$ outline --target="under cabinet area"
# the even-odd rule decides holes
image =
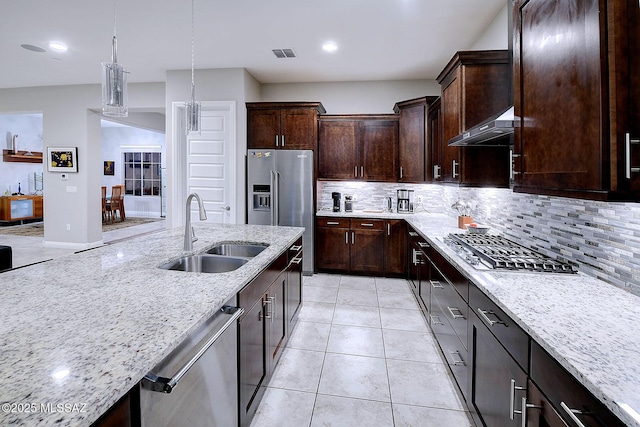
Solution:
[[[318,160],[318,179],[347,180],[357,180],[395,182],[398,178],[398,117],[394,115],[324,115],[319,121]]]
[[[323,114],[325,110],[320,102],[301,102],[297,103],[277,102],[272,103],[255,102],[246,104],[247,110],[247,148],[252,149],[288,149],[292,150],[305,149],[315,150],[317,143],[317,122],[319,114]]]

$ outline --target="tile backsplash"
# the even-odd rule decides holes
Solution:
[[[640,296],[640,203],[602,202],[515,193],[508,189],[478,188],[461,188],[454,186],[431,184],[408,184],[318,181],[318,209],[332,209],[331,191],[358,197],[353,210],[383,209],[384,197],[392,197],[394,210],[396,209],[396,189],[413,189],[416,197],[421,195],[422,203],[415,206],[416,212],[443,213],[455,218],[458,212],[450,206],[461,198],[471,206],[471,214],[476,222],[490,225],[507,237],[555,258],[563,259],[576,265],[580,271]]]

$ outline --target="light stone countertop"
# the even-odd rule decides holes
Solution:
[[[352,213],[319,211],[317,216],[365,218],[404,219],[411,225],[468,278],[481,289],[522,328],[595,396],[623,421],[630,426],[640,426],[640,298],[614,286],[584,274],[536,273],[506,272],[476,270],[440,240],[450,233],[461,233],[455,219],[442,214],[419,213],[415,214],[373,213],[358,211]]]
[[[2,379],[0,425],[33,426],[88,426],[111,407],[193,331],[262,271],[302,235],[303,228],[241,225],[234,226],[196,222],[193,226],[199,239],[194,245],[194,252],[200,252],[221,242],[246,241],[271,244],[268,248],[234,272],[213,274],[189,273],[158,269],[160,264],[183,255],[183,228],[167,230],[0,274],[0,375]],[[69,405],[60,412],[49,410],[60,405]]]

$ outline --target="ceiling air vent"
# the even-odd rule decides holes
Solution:
[[[277,58],[295,58],[296,56],[295,52],[291,49],[273,49],[272,51]]]

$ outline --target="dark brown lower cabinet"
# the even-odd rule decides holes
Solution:
[[[302,277],[302,262],[303,258],[302,239],[299,239],[295,244],[290,247],[289,252],[289,263],[286,270],[286,306],[287,328],[287,335],[289,335],[294,328],[297,322],[298,316],[302,303],[303,288]]]
[[[553,407],[569,425],[582,425],[586,427],[621,427],[625,425],[571,375],[537,343],[532,342],[531,351],[531,379],[544,393]],[[570,421],[575,417],[579,422]]]
[[[489,427],[518,427],[522,425],[521,403],[522,397],[526,397],[527,374],[516,362],[491,332],[487,326],[474,313],[470,315],[472,324],[470,329],[472,340],[473,355],[471,401],[473,408],[472,412],[478,425],[483,425]]]
[[[385,242],[384,221],[380,220],[375,220],[351,219],[350,240],[351,245],[350,264],[350,272],[359,273],[380,274],[384,273],[384,266],[385,254],[384,250]]]
[[[316,223],[316,266],[318,270],[331,272],[335,271],[340,272],[349,270],[350,249],[349,240],[349,228],[350,220],[345,218],[317,218]]]
[[[527,402],[525,406],[526,410],[527,427],[570,427],[555,410],[552,405],[533,382],[529,380],[527,393],[528,395]]]
[[[384,268],[386,276],[393,276],[404,277],[406,273],[407,263],[407,226],[405,220],[387,220],[385,223],[385,264]]]

